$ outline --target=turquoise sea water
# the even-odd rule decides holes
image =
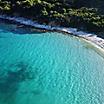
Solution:
[[[41,33],[36,32],[34,33],[30,33],[25,30],[14,30],[15,25],[10,25],[0,24],[0,104],[104,104],[104,58],[103,58],[84,42],[74,37],[67,36],[60,33],[53,32]]]

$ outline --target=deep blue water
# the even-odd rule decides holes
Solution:
[[[93,50],[92,46],[91,46],[85,42],[77,38],[65,35],[61,33],[52,32],[42,33],[34,32],[36,33],[29,33],[29,31],[22,29],[17,30],[15,29],[14,31],[15,25],[12,25],[0,24],[0,104],[103,104],[104,102],[104,58],[97,53],[97,52]]]

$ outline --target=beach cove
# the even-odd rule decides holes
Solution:
[[[0,104],[104,104],[104,0],[43,0],[0,0]]]
[[[99,36],[98,38],[96,34],[84,32],[82,31],[78,31],[77,28],[70,28],[60,27],[56,26],[58,27],[53,26],[45,25],[40,24],[35,21],[32,21],[32,20],[21,17],[16,17],[4,15],[0,15],[0,18],[6,20],[13,21],[24,25],[31,26],[35,28],[46,30],[51,31],[63,32],[66,33],[71,34],[78,37],[82,38],[89,41],[93,45],[97,48],[103,51],[104,47],[104,40],[101,38]]]
[[[10,103],[17,104],[53,104],[80,104],[86,104],[84,103],[93,104],[100,104],[104,102],[104,80],[104,66],[104,59],[101,54],[100,56],[99,54],[101,50],[96,52],[93,47],[88,43],[76,37],[73,37],[73,35],[64,35],[64,33],[52,32],[34,32],[30,33],[25,30],[25,28],[19,30],[15,25],[7,24],[4,23],[0,24],[0,74],[1,78],[0,83],[0,104],[12,104]],[[96,47],[95,49],[98,50]]]

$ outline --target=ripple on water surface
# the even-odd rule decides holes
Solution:
[[[4,27],[0,26],[0,81],[0,104],[103,104],[104,102],[104,59],[92,49],[88,48],[85,47],[86,43],[83,45],[84,44],[80,40],[73,37],[63,35],[60,33],[41,33],[30,34],[26,33],[22,35],[18,33],[9,31],[8,29],[4,28],[5,26],[4,24]]]

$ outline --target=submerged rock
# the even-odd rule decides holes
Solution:
[[[28,65],[23,62],[18,62],[20,63],[12,64],[12,66],[11,68],[11,64],[10,67],[10,69],[5,73],[7,74],[2,73],[0,77],[0,93],[6,93],[4,94],[10,93],[14,93],[18,90],[19,84],[20,83],[27,80],[31,80],[35,78],[34,74],[35,73],[31,71],[31,68],[33,68],[28,66],[30,65]],[[16,69],[18,70],[13,70],[12,68],[13,68]]]

